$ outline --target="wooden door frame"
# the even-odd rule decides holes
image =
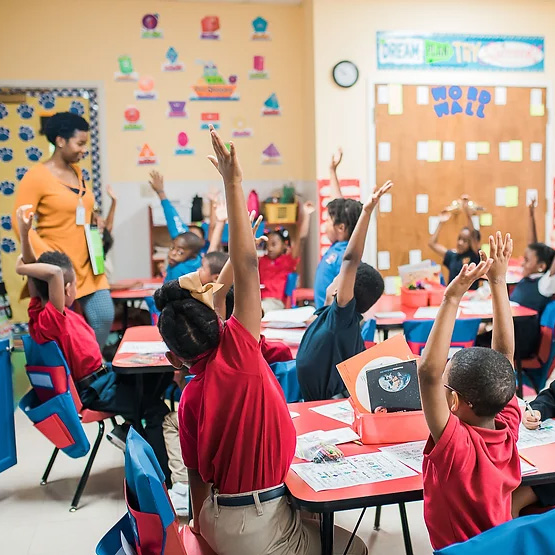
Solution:
[[[418,71],[418,75],[404,69],[404,71],[376,71],[366,82],[367,92],[367,133],[368,141],[367,148],[368,172],[367,179],[361,183],[361,198],[367,198],[370,192],[370,184],[376,183],[376,175],[377,161],[376,156],[375,87],[379,84],[398,84],[410,86],[420,85],[439,86],[450,86],[454,84],[463,86],[492,87],[511,87],[546,88],[546,108],[547,112],[546,139],[543,155],[545,160],[545,191],[547,208],[544,225],[546,241],[549,245],[551,233],[555,229],[554,212],[554,200],[555,178],[553,171],[553,156],[550,155],[552,146],[552,131],[551,116],[554,102],[549,92],[554,90],[551,81],[543,74],[536,74],[522,71],[518,76],[508,75],[502,72],[483,72],[441,71],[441,75],[433,71]],[[377,218],[373,216],[370,226],[370,232],[367,237],[364,257],[365,261],[377,267]]]

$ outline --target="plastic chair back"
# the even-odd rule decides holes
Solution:
[[[270,365],[271,368],[284,393],[287,403],[291,403],[301,401],[302,397],[297,377],[296,366],[296,361],[294,360],[284,362],[277,362]]]
[[[369,319],[362,325],[361,332],[362,337],[365,342],[374,342],[375,335],[376,331],[376,319]]]
[[[13,410],[14,406],[12,378],[12,369],[10,357],[9,340],[0,341],[0,473],[17,463],[14,418],[14,414]]]
[[[299,275],[295,272],[291,272],[293,273],[288,274],[284,292],[285,306],[287,308],[291,308],[293,303],[292,302],[293,294],[297,287]]]
[[[477,335],[481,319],[457,319],[455,324],[450,346],[449,359],[453,356],[455,352],[461,349],[471,347],[475,345]],[[425,346],[435,320],[408,320],[403,323],[404,335],[411,350],[415,355],[420,355]]]
[[[82,457],[88,453],[90,446],[79,417],[79,411],[82,405],[76,391],[65,359],[55,341],[42,344],[38,344],[29,336],[23,336],[23,342],[27,362],[26,369],[32,388],[20,401],[19,406],[33,423],[35,427],[57,447],[73,458]]]

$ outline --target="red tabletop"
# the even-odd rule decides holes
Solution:
[[[111,297],[115,300],[140,300],[152,296],[154,291],[163,284],[163,278],[150,278],[141,280],[136,279],[132,280],[121,280],[114,285],[119,286],[124,286],[128,285],[131,286],[140,281],[146,284],[152,284],[154,287],[146,289],[143,288],[139,289],[122,289],[111,291]]]
[[[289,469],[286,484],[292,496],[301,507],[316,512],[328,512],[411,501],[422,499],[422,475],[339,489],[316,492],[293,471]],[[338,401],[318,401],[305,403],[295,403],[288,405],[290,410],[301,414],[293,420],[298,435],[317,430],[330,430],[346,427],[343,423],[309,410],[309,408]],[[537,468],[539,472],[523,477],[523,483],[530,485],[555,482],[555,443],[523,450],[522,454]],[[344,455],[349,456],[376,452],[385,445],[366,445],[360,446],[353,443],[340,445]],[[293,464],[306,461],[295,458]]]
[[[407,318],[376,318],[377,328],[386,328],[402,327],[404,320],[413,320],[415,312],[419,309],[413,307],[409,307],[401,304],[401,297],[396,295],[383,295],[373,307],[370,314],[373,318],[376,313],[387,312],[395,312],[399,311],[404,313]],[[537,312],[525,307],[519,306],[517,307],[511,307],[513,318],[536,316]],[[467,315],[461,312],[459,319],[479,319],[487,321],[493,318],[493,314],[475,315]]]

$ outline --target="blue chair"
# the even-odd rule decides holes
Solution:
[[[17,463],[13,402],[12,368],[10,358],[10,351],[9,340],[0,341],[0,473],[13,466]]]
[[[365,342],[374,342],[375,335],[376,331],[376,319],[368,319],[363,325],[361,329],[361,333],[362,337]]]
[[[286,300],[285,305],[286,308],[290,308],[293,307],[293,301],[292,303],[293,294],[297,287],[299,277],[297,272],[293,272],[288,274],[285,288],[284,296]]]
[[[435,555],[491,555],[501,553],[505,555],[549,555],[555,553],[555,546],[553,538],[553,528],[555,524],[555,510],[543,514],[521,517],[509,521],[480,534],[464,542],[455,544],[434,552]]]
[[[450,357],[458,350],[474,346],[481,321],[480,319],[458,319],[455,323],[451,344]],[[414,354],[420,355],[425,346],[435,320],[408,320],[403,323],[404,334],[408,344]]]
[[[296,366],[296,361],[294,360],[284,362],[277,362],[270,365],[270,366],[280,385],[285,395],[287,403],[291,403],[301,401],[302,397],[297,377]]]

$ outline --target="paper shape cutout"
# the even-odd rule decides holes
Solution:
[[[134,106],[128,106],[124,112],[124,116],[125,122],[122,129],[126,131],[131,130],[144,130],[144,125],[140,121],[140,111]]]
[[[506,188],[502,187],[498,187],[495,191],[495,202],[496,206],[506,206]]]
[[[536,88],[532,88],[530,91],[530,105],[538,105],[543,103],[543,96],[542,89]]]
[[[418,105],[428,105],[429,103],[429,87],[425,86],[417,86],[417,93],[416,95],[417,99],[416,101]]]
[[[220,24],[218,16],[205,16],[201,21],[201,33],[200,38],[203,40],[220,40]]]
[[[239,118],[234,121],[234,127],[232,130],[232,138],[248,138],[253,136],[253,129],[247,126],[246,122],[241,118]]]
[[[475,142],[466,142],[466,159],[470,161],[473,161],[478,160],[478,154],[477,143]]]
[[[259,55],[255,55],[253,59],[253,68],[249,72],[249,79],[268,79],[269,75],[267,71],[264,70],[264,66],[265,60],[264,56]]]
[[[477,153],[480,154],[489,154],[490,152],[490,143],[486,141],[480,141],[476,143],[477,147]]]
[[[214,129],[220,129],[220,114],[211,112],[212,113],[201,113],[201,117],[200,130],[208,130],[210,125],[213,125]]]
[[[388,85],[378,85],[377,90],[377,100],[378,104],[389,104],[389,89]]]
[[[429,228],[429,234],[432,235],[435,233],[439,224],[439,217],[437,216],[431,216],[428,218]]]
[[[166,61],[162,65],[162,71],[169,72],[184,71],[185,67],[184,63],[178,61],[178,52],[173,47],[169,47],[166,53]]]
[[[542,161],[543,153],[543,147],[542,143],[531,143],[530,148],[530,160],[533,162],[540,162]]]
[[[195,94],[190,97],[191,100],[200,101],[235,101],[239,99],[238,95],[234,94],[236,89],[237,75],[232,75],[228,78],[228,82],[219,74],[216,65],[211,62],[206,62],[204,66],[203,74],[196,84],[192,86]]]
[[[142,19],[142,29],[141,38],[163,38],[163,31],[158,27],[159,19],[159,14],[146,14]]]
[[[399,84],[389,84],[389,94],[388,115],[403,115],[403,86]]]
[[[427,161],[428,159],[428,141],[418,141],[417,144],[417,160],[422,161]]]
[[[523,146],[522,141],[518,140],[510,140],[509,143],[509,161],[514,162],[521,162],[523,159]]]
[[[262,41],[266,40],[271,40],[271,37],[268,31],[268,21],[262,17],[259,16],[252,21],[253,31],[251,36],[251,40],[257,40]]]
[[[272,93],[264,103],[262,110],[262,116],[277,116],[281,115],[281,111],[279,103],[276,94]]]
[[[139,152],[137,164],[140,165],[153,165],[157,164],[157,157],[149,146],[149,145],[145,143]]]
[[[119,71],[114,72],[114,79],[117,81],[129,82],[133,82],[138,80],[138,73],[133,70],[133,66],[132,61],[130,57],[126,55],[118,56]]]
[[[429,198],[427,194],[417,194],[416,197],[416,213],[423,214],[424,214],[428,213],[429,209]]]
[[[389,270],[390,268],[390,252],[388,251],[379,251],[377,254],[377,260],[378,270]]]
[[[400,294],[401,281],[399,276],[388,276],[384,278],[384,293],[387,295],[396,295]],[[398,285],[396,284],[398,279]]]
[[[545,115],[545,106],[542,104],[538,105],[531,105],[530,108],[530,115],[534,117],[540,117]]]
[[[506,196],[505,198],[506,202],[505,207],[514,207],[518,206],[518,202],[519,188],[516,186],[506,186]]]
[[[157,94],[154,88],[154,79],[149,76],[143,76],[139,78],[138,84],[139,90],[135,90],[135,100],[157,100]]]
[[[484,227],[491,226],[492,226],[493,222],[492,214],[488,213],[482,213],[480,216],[480,225]]]
[[[414,249],[416,250],[410,250],[409,253],[409,265],[418,264],[422,262],[422,251],[418,249]]]
[[[533,200],[538,200],[538,190],[536,189],[527,189],[526,192],[526,206],[528,206],[532,201]]]
[[[475,230],[480,230],[480,216],[476,215],[472,215],[474,216],[471,216],[472,223]]]
[[[428,155],[427,162],[441,162],[441,141],[437,140],[428,140]]]
[[[186,105],[186,101],[168,101],[169,108],[167,114],[168,118],[186,118],[188,117],[187,113],[185,109]]]
[[[195,152],[193,148],[187,147],[189,140],[188,135],[183,131],[177,135],[177,141],[178,145],[175,149],[175,155],[193,155]]]
[[[507,99],[507,88],[505,87],[495,87],[494,96],[494,101],[495,105],[506,105]]]
[[[500,142],[499,145],[499,160],[502,161],[509,161],[510,159],[510,147],[508,142]]]
[[[390,161],[391,149],[391,144],[388,142],[381,142],[379,143],[378,144],[378,161],[387,162],[385,161]]]
[[[392,194],[390,193],[385,193],[380,197],[379,202],[379,209],[380,213],[391,213],[392,211]]]
[[[267,165],[281,164],[282,160],[281,159],[281,155],[279,151],[275,145],[272,143],[262,151],[262,164]]]
[[[443,142],[443,160],[446,161],[453,161],[455,158],[455,142],[450,141],[447,141]]]

